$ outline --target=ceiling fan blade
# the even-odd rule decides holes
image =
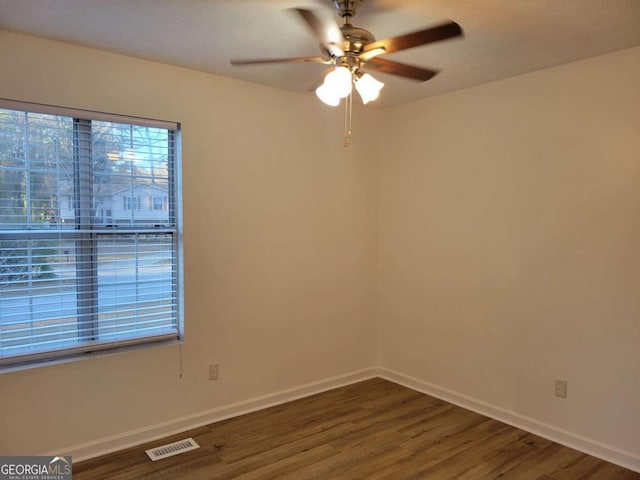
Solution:
[[[425,81],[430,79],[438,73],[438,71],[426,69],[377,57],[367,61],[365,68],[372,70],[404,77],[407,78],[420,81]]]
[[[384,48],[386,54],[408,49],[431,43],[457,37],[463,35],[463,30],[456,22],[449,22],[439,26],[403,35],[376,41],[365,46],[364,53],[379,48]]]
[[[230,60],[230,63],[235,66],[242,66],[263,64],[280,63],[331,63],[326,59],[319,56],[312,57],[305,57],[283,58],[261,59],[240,59]]]
[[[373,59],[373,58],[378,56],[387,53],[385,48],[383,47],[379,47],[377,48],[364,51],[357,55],[361,60],[366,61]]]
[[[291,11],[296,13],[303,21],[326,52],[335,57],[344,55],[343,47],[345,41],[341,31],[337,24],[332,18],[324,16],[322,17],[311,10],[300,8],[292,8]]]

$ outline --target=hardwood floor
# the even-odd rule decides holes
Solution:
[[[640,479],[640,474],[630,471],[450,404],[381,379],[373,379],[200,428],[155,442],[75,464],[73,468],[74,480],[104,479],[191,480],[255,480],[278,479],[285,480],[324,479],[335,480],[374,479],[404,480],[423,479],[499,479],[536,480],[566,479],[621,480]],[[202,448],[151,463],[144,450],[192,436]]]

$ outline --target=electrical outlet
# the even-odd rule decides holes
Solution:
[[[556,379],[555,382],[555,396],[561,398],[567,398],[567,382],[566,380],[562,380]]]
[[[209,380],[211,381],[218,380],[219,367],[218,364],[210,364],[209,367]]]

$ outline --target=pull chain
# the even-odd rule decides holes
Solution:
[[[349,138],[353,138],[352,129],[352,102],[353,96],[351,93],[349,96],[349,115],[348,130],[347,134]]]
[[[344,136],[343,141],[342,143],[345,148],[349,146],[349,139],[348,141],[349,135],[349,105],[348,96],[345,100],[345,117]]]
[[[343,141],[342,143],[345,148],[349,146],[349,139],[353,137],[352,128],[352,98],[353,96],[351,92],[345,100],[345,131]]]

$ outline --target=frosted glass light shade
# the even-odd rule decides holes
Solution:
[[[380,91],[384,86],[384,83],[377,80],[369,74],[365,74],[357,80],[355,85],[356,89],[360,95],[364,104],[366,104],[378,98]]]
[[[328,88],[326,84],[322,84],[322,85],[318,87],[315,91],[317,96],[321,101],[330,106],[338,106],[340,102],[340,98],[338,96],[334,95],[332,91]]]
[[[352,75],[350,70],[345,67],[337,67],[325,77],[324,84],[332,93],[335,96],[339,98],[344,98],[348,96],[352,89]]]

